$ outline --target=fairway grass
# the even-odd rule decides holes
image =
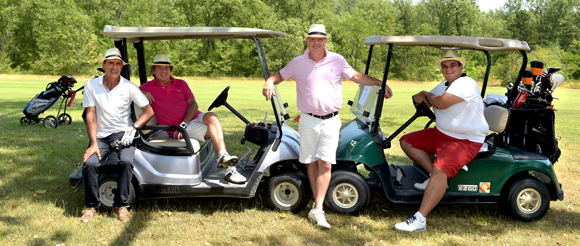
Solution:
[[[87,223],[79,223],[83,205],[83,193],[68,187],[68,175],[80,165],[88,139],[82,119],[81,95],[77,95],[72,107],[66,110],[74,119],[71,125],[48,129],[40,124],[24,126],[19,123],[25,105],[49,83],[57,80],[60,76],[20,76],[0,75],[0,203],[0,245],[528,245],[580,245],[580,170],[578,165],[580,145],[580,90],[562,87],[555,90],[556,132],[563,154],[554,167],[564,191],[564,201],[554,201],[544,218],[536,222],[526,223],[509,219],[493,205],[438,205],[428,217],[427,231],[418,233],[400,233],[392,227],[417,211],[419,205],[391,204],[380,191],[372,191],[370,205],[357,216],[338,215],[327,210],[327,219],[332,226],[331,230],[320,230],[306,220],[307,209],[295,214],[272,210],[266,202],[263,186],[259,188],[256,197],[247,199],[222,198],[168,199],[140,201],[131,211],[133,218],[127,223],[119,222],[113,213],[99,213],[94,221]],[[187,78],[201,110],[205,110],[226,86],[231,86],[227,102],[251,121],[263,120],[265,113],[272,114],[271,104],[260,94],[264,79],[228,79]],[[394,93],[393,98],[385,101],[381,126],[385,134],[389,135],[415,113],[411,101],[411,95],[421,90],[430,90],[437,83],[414,83],[397,82],[389,83]],[[241,156],[249,147],[256,153],[257,145],[239,143],[244,130],[243,122],[223,107],[212,110],[217,113],[223,125],[229,153]],[[278,87],[291,119],[298,115],[294,82],[283,82]],[[358,85],[346,80],[343,87],[344,106],[339,114],[344,124],[352,119],[347,102],[354,97]],[[389,163],[411,163],[400,150],[397,137],[393,142],[393,147],[384,153]],[[411,132],[423,128],[427,120],[421,117],[405,131]],[[60,101],[40,116],[57,115]],[[506,88],[490,87],[487,93],[504,94]],[[90,77],[79,78],[77,89]],[[289,125],[297,129],[297,124],[290,120]],[[274,121],[269,115],[267,122]]]

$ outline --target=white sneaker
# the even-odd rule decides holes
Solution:
[[[225,175],[225,180],[237,184],[242,184],[246,182],[247,180],[244,176],[238,173],[236,168],[232,166],[228,168],[228,170]]]
[[[416,183],[414,184],[414,188],[421,191],[425,191],[426,188],[429,182],[430,178],[429,178],[422,183]],[[447,190],[449,187],[450,186],[447,186]]]
[[[430,178],[426,179],[423,183],[416,183],[414,184],[414,188],[421,191],[425,191],[426,188],[429,182]]]
[[[239,160],[237,156],[231,156],[228,154],[224,154],[218,158],[218,162],[217,167],[223,169],[230,167],[228,166],[233,166],[237,165],[238,161]]]
[[[310,210],[309,214],[308,212],[308,219],[311,221],[315,222],[319,226],[322,228],[326,229],[330,229],[330,224],[328,224],[325,218],[324,211],[317,212],[313,212],[313,210]]]
[[[426,230],[426,221],[424,222],[419,222],[419,220],[414,216],[416,215],[411,215],[406,221],[395,224],[395,229],[399,231],[410,232],[422,231]]]

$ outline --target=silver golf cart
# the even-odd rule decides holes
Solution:
[[[186,132],[180,127],[159,125],[154,117],[141,130],[141,137],[135,140],[137,147],[134,158],[134,175],[131,184],[129,203],[132,204],[139,199],[182,198],[187,197],[227,197],[250,198],[255,196],[260,183],[267,182],[267,201],[274,208],[295,212],[302,210],[310,199],[310,189],[303,165],[298,165],[299,145],[299,134],[285,123],[289,117],[285,110],[286,104],[282,102],[278,90],[271,101],[275,121],[271,123],[264,122],[252,123],[227,103],[229,86],[220,93],[208,110],[224,105],[243,122],[245,129],[242,145],[246,140],[260,147],[252,160],[251,149],[241,157],[237,166],[239,173],[247,178],[247,182],[243,184],[230,183],[224,179],[225,169],[218,169],[211,139],[202,142],[189,138]],[[283,37],[286,33],[260,29],[227,27],[127,27],[107,25],[101,33],[114,39],[115,46],[121,50],[123,57],[127,57],[128,48],[131,43],[137,53],[139,77],[141,85],[147,81],[147,66],[145,60],[145,51],[146,43],[157,40],[190,39],[247,39],[255,44],[265,80],[270,76],[261,39]],[[116,188],[116,155],[109,155],[103,159],[105,164],[100,167],[99,188],[102,209],[111,209]],[[83,164],[69,176],[69,185],[77,189],[82,187],[82,174]],[[186,140],[174,139],[167,135],[166,130],[173,130],[181,132]],[[133,107],[134,121],[143,112],[137,107]],[[130,74],[126,65],[121,75],[128,79]],[[257,92],[256,97],[262,96]]]

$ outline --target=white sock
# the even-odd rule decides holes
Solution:
[[[218,153],[218,157],[220,157],[228,154],[228,152],[224,149],[220,150]]]
[[[235,168],[234,166],[229,166],[226,171],[226,173],[231,171],[231,170]]]
[[[427,220],[426,219],[419,211],[414,214],[414,215],[418,220],[419,222],[423,223]]]
[[[314,213],[319,213],[324,211],[321,209],[312,209],[311,211]]]

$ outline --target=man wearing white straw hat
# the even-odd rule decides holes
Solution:
[[[326,32],[324,25],[318,24],[312,24],[306,37],[307,48],[303,55],[295,58],[284,68],[267,79],[262,92],[268,101],[274,95],[274,86],[285,80],[294,79],[296,83],[298,109],[301,111],[299,124],[300,140],[300,162],[308,165],[307,173],[314,198],[313,208],[308,215],[308,219],[315,222],[318,226],[329,229],[330,225],[326,221],[322,205],[330,182],[332,164],[336,164],[336,157],[341,121],[338,115],[338,111],[342,106],[342,84],[341,79],[348,79],[363,85],[382,85],[381,81],[358,72],[353,69],[341,55],[328,51],[326,47],[329,36]],[[390,98],[392,94],[391,90],[387,85],[384,98]]]
[[[82,174],[85,197],[85,209],[81,218],[81,222],[88,222],[94,218],[99,207],[98,168],[101,161],[101,157],[105,156],[111,151],[117,152],[118,158],[118,176],[117,191],[114,197],[113,209],[120,221],[126,221],[130,219],[128,209],[128,200],[131,180],[133,173],[132,165],[135,148],[133,140],[139,127],[147,122],[154,114],[152,109],[147,99],[135,84],[124,78],[120,75],[122,69],[125,64],[118,48],[107,49],[105,57],[97,56],[106,74],[87,81],[84,87],[83,105],[86,109],[86,120],[87,130],[90,140],[90,145],[84,154],[83,161],[85,165]],[[143,114],[134,123],[131,119],[131,105],[132,101],[143,110]],[[120,139],[122,144],[115,149],[111,148],[110,144]]]
[[[149,100],[156,114],[158,122],[163,125],[171,125],[180,126],[186,130],[190,138],[196,139],[200,141],[211,138],[214,149],[218,154],[218,168],[227,168],[225,175],[225,180],[238,184],[245,183],[247,179],[237,171],[235,166],[238,162],[238,158],[229,154],[226,149],[222,127],[217,115],[213,112],[201,112],[193,94],[187,83],[183,80],[172,77],[171,74],[173,66],[167,54],[157,54],[154,59],[154,63],[148,62],[151,72],[154,76],[154,79],[140,86],[140,88]],[[181,134],[177,131],[168,131],[168,134],[176,138],[182,138]]]
[[[447,189],[447,183],[453,176],[476,156],[489,130],[488,125],[483,114],[484,104],[480,94],[479,87],[476,81],[462,73],[466,61],[465,57],[461,57],[453,50],[448,50],[443,58],[436,61],[436,65],[440,68],[446,80],[442,82],[429,92],[422,91],[413,96],[414,103],[419,104],[423,102],[428,106],[433,108],[436,118],[436,124],[435,128],[430,128],[404,135],[400,140],[401,147],[408,157],[418,164],[431,175],[425,182],[413,185],[415,189],[424,191],[422,202],[418,212],[411,216],[405,221],[395,225],[396,230],[409,232],[426,230],[426,217],[443,197]],[[432,154],[436,155],[435,159],[430,158]]]

